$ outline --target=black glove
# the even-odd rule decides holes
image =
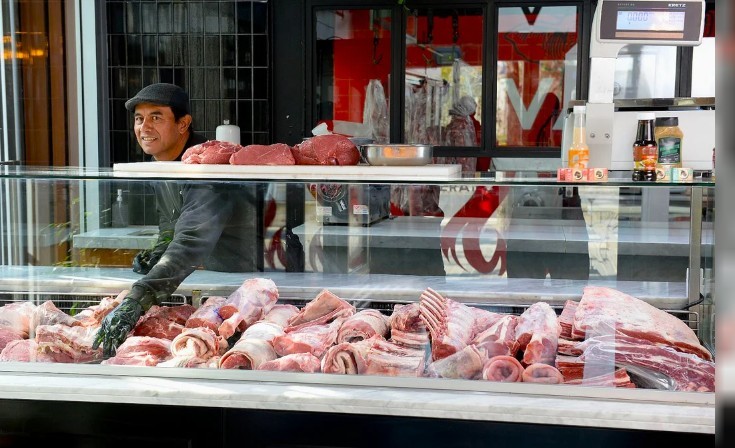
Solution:
[[[115,355],[116,351],[119,346],[126,338],[128,334],[133,328],[144,311],[143,306],[139,301],[133,298],[128,297],[103,319],[101,327],[96,336],[92,348],[96,350],[101,344],[103,348],[103,354],[105,358]]]
[[[133,261],[133,271],[144,275],[149,273],[152,267],[160,260],[161,255],[158,251],[144,250],[136,255]]]

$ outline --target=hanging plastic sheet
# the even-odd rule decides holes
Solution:
[[[387,101],[382,83],[377,79],[373,79],[369,81],[366,91],[363,115],[363,124],[367,132],[366,136],[373,139],[375,143],[382,144],[389,143],[389,118]]]

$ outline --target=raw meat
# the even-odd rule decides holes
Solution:
[[[223,354],[227,348],[227,342],[210,329],[202,326],[197,328],[187,328],[171,342],[171,352],[176,357],[199,358],[206,359]]]
[[[409,376],[414,377],[422,375],[424,370],[425,355],[424,351],[408,348],[386,341],[381,336],[375,336],[369,339],[353,343],[345,342],[331,347],[322,360],[322,372],[327,373],[350,374],[382,375],[391,376]]]
[[[274,338],[285,334],[283,328],[274,323],[263,321],[259,321],[246,329],[239,340],[252,339],[256,339],[265,341],[271,343]]]
[[[593,386],[601,386],[631,388],[636,388],[632,381],[625,368],[618,368],[614,372],[589,378],[569,380],[564,383],[570,385]]]
[[[605,334],[614,331],[631,337],[645,340],[654,344],[670,346],[679,351],[696,355],[706,360],[712,360],[711,353],[699,343],[698,338],[689,326],[680,319],[641,300],[610,288],[589,286],[584,288],[583,296],[575,314],[573,332],[574,339],[581,339],[599,334]]]
[[[140,318],[133,331],[133,335],[138,336],[146,336],[165,339],[172,340],[184,330],[186,322],[196,309],[190,305],[185,305],[169,307],[158,306],[153,305],[145,315]]]
[[[156,367],[169,367],[192,368],[210,368],[217,369],[220,356],[215,356],[208,358],[203,358],[183,356],[184,357],[173,357],[172,359],[159,363]]]
[[[577,356],[558,355],[556,359],[556,367],[562,374],[566,381],[581,379],[585,377],[585,362]]]
[[[309,353],[295,353],[273,360],[261,364],[258,370],[280,371],[312,373],[321,372],[320,359]]]
[[[99,304],[87,307],[74,316],[79,322],[80,320],[82,326],[89,327],[99,327],[103,319],[114,309],[118,306],[127,295],[129,291],[127,290],[123,290],[115,297],[106,297],[102,299]]]
[[[275,337],[272,342],[274,349],[279,356],[296,353],[310,353],[319,358],[323,356],[327,349],[335,343],[339,329],[345,319],[343,318],[337,318],[329,324],[323,325],[313,325],[307,326],[291,331],[287,331],[284,335]]]
[[[437,361],[454,353],[461,350],[472,342],[475,316],[470,308],[453,300],[445,298],[431,288],[427,288],[420,296],[420,308],[421,318],[429,330],[431,336],[432,356],[433,361]]]
[[[226,301],[218,310],[219,316],[224,320],[219,327],[219,334],[225,338],[231,337],[237,330],[243,331],[267,314],[275,304],[279,296],[278,290],[273,280],[261,278],[253,278],[245,281],[239,288],[229,295]]]
[[[102,359],[102,347],[93,351],[92,346],[97,334],[99,327],[90,327],[76,326],[72,327],[59,324],[54,325],[41,325],[36,328],[36,341],[38,345],[39,353],[45,353],[56,362],[69,363],[82,363],[96,361]]]
[[[288,327],[288,320],[295,315],[298,314],[299,310],[296,306],[285,304],[280,305],[276,304],[263,318],[264,321],[273,323],[283,328]]]
[[[229,158],[229,163],[235,165],[295,165],[296,163],[290,146],[282,143],[267,145],[248,145],[240,149]]]
[[[166,339],[143,336],[130,336],[118,348],[114,357],[107,359],[101,364],[118,365],[155,366],[160,363],[172,358],[170,349],[171,345],[171,341]]]
[[[575,356],[581,355],[583,350],[579,347],[580,341],[575,341],[559,337],[558,342],[558,347],[557,352],[562,355]]]
[[[182,162],[186,164],[229,164],[231,156],[243,147],[229,142],[211,140],[206,142],[193,146],[186,150],[182,156]]]
[[[272,346],[268,341],[257,339],[241,339],[228,351],[222,356],[218,364],[220,369],[234,369],[257,370],[263,363],[277,359],[277,355]]]
[[[32,330],[39,325],[49,325],[60,324],[70,326],[74,326],[81,325],[81,322],[77,319],[65,313],[57,308],[52,301],[48,300],[34,309],[33,320],[31,326]]]
[[[487,358],[503,355],[511,355],[512,349],[515,342],[515,330],[518,320],[517,316],[509,315],[502,315],[497,321],[484,331],[475,336],[473,343],[479,349],[484,351]]]
[[[334,134],[322,135],[311,138],[295,146],[292,151],[295,160],[297,165],[357,165],[360,160],[360,155],[356,146],[346,137]]]
[[[54,362],[53,359],[44,354],[38,352],[38,346],[34,339],[23,339],[12,341],[6,345],[4,349],[0,350],[0,362]]]
[[[578,306],[579,302],[568,300],[565,303],[565,304],[561,314],[558,319],[561,327],[561,332],[560,337],[568,339],[572,339],[572,329],[574,320],[574,316]]]
[[[347,302],[325,289],[318,294],[317,297],[308,303],[299,312],[288,321],[288,326],[284,329],[288,332],[298,330],[313,325],[319,325],[327,323],[337,318],[346,318],[355,314],[355,308]]]
[[[427,375],[433,377],[460,379],[477,379],[482,375],[484,363],[487,359],[482,352],[473,345],[468,345],[463,349],[451,355],[434,362],[429,365],[427,369]]]
[[[511,356],[505,355],[491,357],[485,365],[482,372],[482,378],[489,381],[508,382],[518,382],[522,381],[522,376],[524,369],[518,360]]]
[[[584,353],[579,357],[580,361],[590,364],[600,364],[608,366],[614,363],[616,366],[625,367],[629,365],[645,368],[669,376],[675,383],[674,390],[687,391],[715,391],[715,366],[714,362],[703,359],[693,354],[680,352],[671,347],[654,345],[649,341],[621,335],[608,335],[590,338],[583,343]]]
[[[483,332],[493,325],[499,320],[506,315],[493,312],[474,307],[469,307],[473,313],[475,318],[475,322],[473,332],[475,336]]]
[[[526,367],[522,375],[522,381],[532,383],[555,384],[559,384],[564,382],[564,378],[560,372],[554,367],[550,365],[542,363],[535,363]]]
[[[219,327],[223,320],[218,313],[219,308],[226,302],[227,298],[220,296],[210,296],[187,320],[185,326],[187,328],[195,328],[202,327],[207,328],[218,334]]]
[[[429,343],[429,338],[426,326],[421,319],[420,306],[418,302],[405,305],[395,305],[393,312],[389,319],[390,327],[391,341],[397,344],[412,348],[421,349]]]
[[[343,324],[339,331],[337,339],[337,343],[346,342],[355,342],[369,338],[375,335],[379,335],[386,338],[390,330],[388,318],[379,311],[370,309],[359,312],[348,318]]]
[[[14,341],[26,339],[27,335],[21,331],[12,329],[0,327],[0,351],[4,349],[8,344]]]
[[[17,333],[21,334],[23,338],[28,338],[33,325],[34,314],[36,306],[30,301],[19,302],[11,303],[4,306],[0,307],[0,328]]]
[[[561,329],[554,311],[546,302],[537,302],[531,306],[519,317],[515,332],[516,341],[511,354],[515,355],[520,350],[524,350],[524,355],[522,361],[526,366],[536,363],[541,363],[553,365],[557,352],[558,340]]]

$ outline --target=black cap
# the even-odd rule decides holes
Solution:
[[[189,99],[188,94],[180,87],[173,84],[165,83],[156,83],[145,87],[138,92],[134,97],[128,100],[125,104],[126,109],[133,112],[138,104],[144,103],[148,103],[166,106],[183,111],[187,114],[190,114]]]
[[[658,127],[671,127],[678,126],[678,117],[657,117],[656,119],[655,126]]]

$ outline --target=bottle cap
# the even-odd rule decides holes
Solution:
[[[586,113],[586,106],[582,105],[578,105],[573,107],[573,112],[576,113]]]
[[[656,127],[669,127],[678,126],[678,117],[657,117],[655,123]]]
[[[646,181],[655,182],[657,178],[657,175],[655,170],[644,170],[644,180]]]
[[[640,120],[655,120],[656,118],[655,113],[653,112],[644,112],[642,113],[638,113],[637,115],[637,119]]]
[[[634,170],[632,173],[632,180],[635,181],[642,181],[643,179],[643,171],[641,170]]]

